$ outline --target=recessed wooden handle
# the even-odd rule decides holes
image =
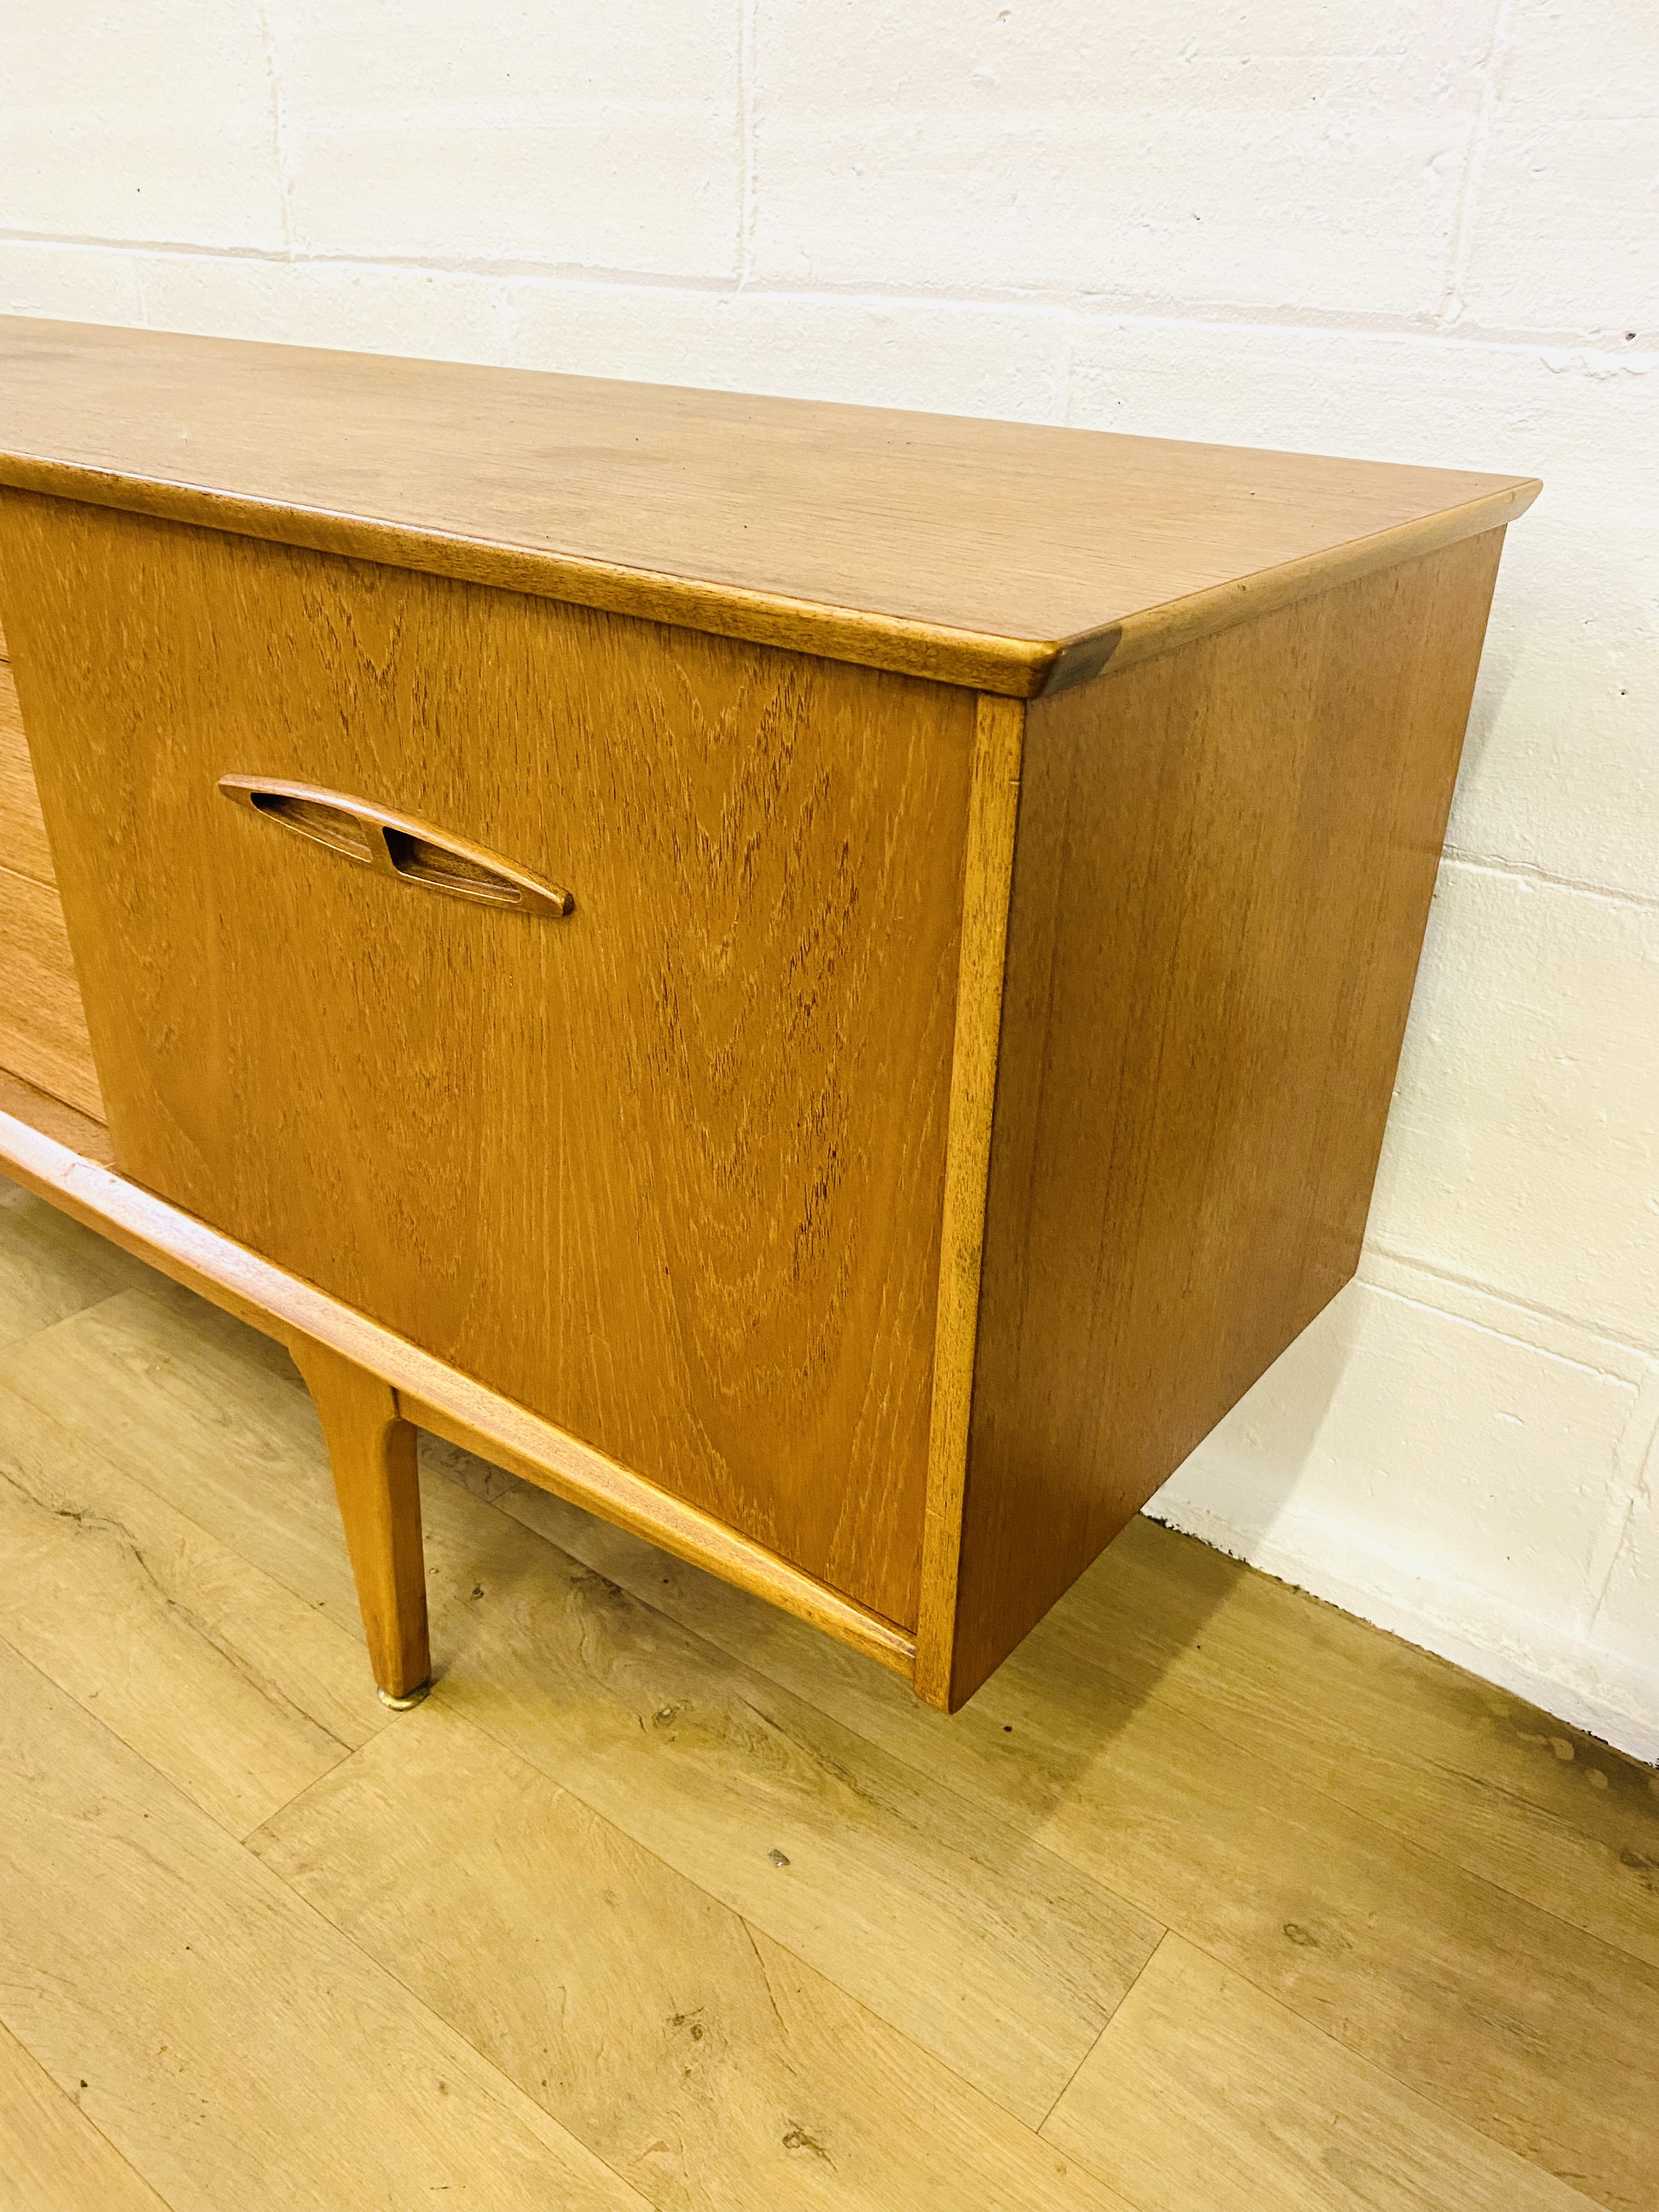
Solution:
[[[359,798],[311,785],[228,774],[217,781],[221,794],[341,855],[408,884],[477,902],[550,918],[567,916],[574,906],[571,894],[534,878],[499,856],[416,818],[402,816]]]

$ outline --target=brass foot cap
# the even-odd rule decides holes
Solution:
[[[377,1693],[382,1704],[393,1711],[405,1711],[412,1708],[424,1700],[431,1686],[430,1680],[419,1685],[404,1695],[395,1696],[380,1688]]]

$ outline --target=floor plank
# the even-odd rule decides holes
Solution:
[[[117,1292],[157,1279],[139,1262],[18,1186],[0,1176],[0,1235],[4,1238],[0,1262],[0,1347],[14,1343]]]
[[[1281,2000],[1290,2009],[1458,2118],[1602,2203],[1651,2212],[1659,2203],[1659,1972],[1339,1801],[1301,1768],[1291,1747],[1253,1735],[1221,1708],[1200,1719],[1168,1650],[1149,1644],[1134,1626],[1132,1591],[1111,1604],[1064,1601],[962,1713],[948,1720],[923,1708],[883,1671],[706,1577],[445,1448],[432,1462],[580,1553],[597,1571],[649,1595],[708,1638],[747,1651],[754,1666],[945,1787],[975,1798]]]
[[[0,1635],[232,1832],[245,1834],[390,1719],[367,1677],[362,1645],[126,1475],[34,1406],[0,1382],[0,1550],[8,1569],[0,1583]]]
[[[1180,1711],[1306,1778],[1378,1825],[1659,1967],[1659,1774],[1475,1676],[1176,1533],[1137,1518],[1061,1603],[1075,1640],[1096,1640],[1127,1686],[1143,1682],[1163,1711]],[[846,1715],[860,1702],[864,1667],[840,1668],[799,1625],[623,1536],[532,1487],[440,1445],[432,1462],[716,1643],[811,1698],[819,1699],[827,1670],[834,1669]]]
[[[485,1507],[476,1505],[428,1560],[434,1646],[444,1656],[436,1696],[558,1781],[1024,2118],[1041,2119],[1163,1932],[1097,1881],[1039,1850],[993,1812],[939,1787]]]
[[[951,1796],[581,1568],[522,1527],[445,1480],[426,1485],[426,1536],[439,1695],[840,1984],[856,1999],[1033,2124],[1048,2111],[1163,1930],[1095,1879],[1039,1851],[1005,1821]],[[110,1442],[125,1470],[332,1619],[356,1621],[355,1601],[316,1419],[304,1392],[265,1359],[257,1338],[179,1291],[118,1297],[33,1341],[27,1358],[0,1359],[0,1378]],[[768,1855],[775,1850],[791,1862],[784,1878]]]
[[[0,1382],[42,1409],[204,1529],[361,1642],[361,1622],[328,1468],[311,1405],[284,1351],[191,1293],[146,1271],[143,1283],[0,1355]]]
[[[427,1841],[405,1877],[418,1898],[459,1863],[489,1874],[458,1910],[464,1944],[353,1885],[341,1850],[319,1862],[348,1919],[527,2081],[538,2048],[595,2083],[581,2125],[635,2159],[652,2191],[729,2188],[697,2082],[761,2156],[775,2125],[796,2202],[830,2204],[831,2123],[858,2189],[880,2169],[848,2115],[883,2094],[910,2037],[928,2082],[949,2066],[1029,2124],[1060,2096],[1061,2118],[1139,2212],[1224,2212],[1234,2172],[1259,2168],[1285,2204],[1439,2207],[1426,2152],[1413,2165],[1396,2139],[1441,2140],[1442,2177],[1483,2212],[1489,2175],[1510,2172],[1517,2212],[1588,2198],[1629,2212],[1659,2209],[1659,1973],[1653,1963],[1656,1793],[1645,1771],[1431,1660],[1163,1530],[1133,1528],[962,1715],[946,1722],[867,1661],[446,1446],[424,1447],[440,1689],[427,1708],[387,1724],[372,1705],[352,1590],[313,1413],[282,1350],[148,1275],[80,1297],[76,1254],[0,1207],[0,1314],[37,1315],[36,1334],[1,1352],[0,1437],[37,1436],[26,1497],[0,1500],[0,1540],[35,1594],[0,1593],[18,1636],[84,1700],[30,1722],[0,1797],[0,1893],[52,1900],[0,1975],[0,2014],[122,2149],[204,2133],[198,2162],[134,2161],[178,2211],[226,2202],[244,2069],[295,2063],[295,1992],[307,1975],[333,1990],[317,2033],[351,2055],[404,2005],[473,2071],[459,2142],[482,2142],[492,2098],[529,2142],[580,2156],[550,2118],[335,1933],[330,1981],[315,1915],[252,1862],[255,1937],[227,1935],[234,1884],[225,1865],[206,1882],[214,1986],[194,1984],[182,1899],[210,1824],[88,1717],[104,1712],[186,1781],[192,1729],[205,1772],[253,1714],[216,1671],[217,1640],[282,1687],[288,1627],[327,1639],[339,1741],[376,1732],[294,1802],[295,1822],[339,1796],[340,1832],[397,1865],[400,1821]],[[662,2008],[653,2079],[689,2083],[684,2136],[647,2132],[588,2037],[558,2045],[531,1929],[546,1925],[586,2002]],[[758,2028],[729,2063],[658,1972],[669,1895],[685,1896],[689,1969]],[[260,2105],[251,2204],[333,2201]],[[568,1925],[558,1887],[564,1866],[604,1928],[599,1865],[635,1867],[637,1946]],[[1126,2080],[1139,2079],[1152,2114],[1115,2166],[1096,2141]],[[375,2111],[421,2110],[420,2159],[450,2147],[416,2081],[377,2075]],[[465,1725],[480,1775],[450,1791],[415,1748]],[[109,1868],[166,1909],[118,1914],[100,1890]],[[242,2011],[265,1971],[289,2008],[276,2027]],[[278,1586],[270,1611],[238,1628],[244,1572]],[[414,2165],[356,2203],[428,2201]],[[196,1840],[145,1860],[159,1805]],[[793,2082],[842,2082],[842,2101],[802,2118]],[[501,1811],[486,1838],[449,1825],[494,1790]],[[170,2076],[169,2005],[187,2022],[185,2075]],[[1163,2196],[1131,2160],[1164,2132]],[[64,1935],[53,1920],[92,1890],[91,1926]],[[498,2201],[533,2202],[520,2149]],[[313,1934],[284,1970],[290,1909]],[[951,2141],[949,2100],[915,2124]],[[1305,2110],[1285,2112],[1281,2081],[1307,2075]],[[161,1663],[176,1690],[148,1699],[140,1678]],[[1178,1931],[1134,1982],[1164,1925]],[[367,1804],[401,1809],[377,1832]]]
[[[0,1924],[0,2012],[9,2030],[176,2212],[294,2212],[294,2208],[471,2206],[480,2212],[641,2212],[638,2196],[181,1795],[15,1654],[0,1645],[0,1881],[9,1907]]]
[[[74,2097],[64,2092],[4,2028],[0,2028],[0,2212],[167,2212],[164,2203],[81,2112]]]
[[[1290,1765],[1357,1812],[1659,1967],[1659,1774],[1475,1676],[1174,1532],[1141,1520],[1112,1548],[1110,1573],[1088,1577],[1076,1595],[1079,1632],[1143,1638],[1159,1674],[1159,1699],[1257,1747],[1261,1755]],[[1317,1695],[1299,1694],[1293,1685],[1316,1682]]]
[[[1166,1938],[1042,2129],[1043,2136],[1111,2181],[1146,2212],[1589,2212],[1593,2201],[1442,2113],[1173,1935]]]
[[[882,2212],[896,2207],[1127,2210],[1068,2154],[1059,2158],[1027,2129],[547,1778],[433,1699],[272,1819],[252,1845],[298,1890],[665,2212],[772,2212],[781,2205]]]

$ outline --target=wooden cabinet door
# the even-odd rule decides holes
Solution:
[[[915,1621],[973,696],[963,690],[413,573],[26,495],[7,494],[3,557],[13,582],[13,641],[118,1160],[131,1176],[907,1627]],[[571,894],[562,920],[456,896],[361,864],[219,791],[226,775],[317,786],[434,825]]]
[[[89,1115],[102,1118],[102,1104],[14,681],[0,634],[0,1067]]]

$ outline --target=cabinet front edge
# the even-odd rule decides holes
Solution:
[[[526,546],[514,546],[356,516],[290,507],[32,457],[0,453],[0,488],[100,507],[543,598],[1006,696],[1026,698],[1040,691],[1060,646],[1054,640],[1025,640],[774,593],[721,581],[646,569]]]
[[[1006,946],[1026,712],[1024,702],[982,696],[979,700],[963,874],[955,1023],[950,1083],[933,1373],[915,1680],[918,1697],[942,1710],[950,1710],[961,1540]]]
[[[363,517],[242,498],[201,487],[135,477],[36,456],[0,453],[0,486],[542,597],[1020,700],[1054,695],[1307,595],[1515,520],[1542,489],[1537,479],[1518,480],[1475,499],[1347,544],[1323,549],[1178,599],[1112,618],[1066,638],[1020,638],[794,598],[721,581],[638,568],[568,554],[457,536]]]

